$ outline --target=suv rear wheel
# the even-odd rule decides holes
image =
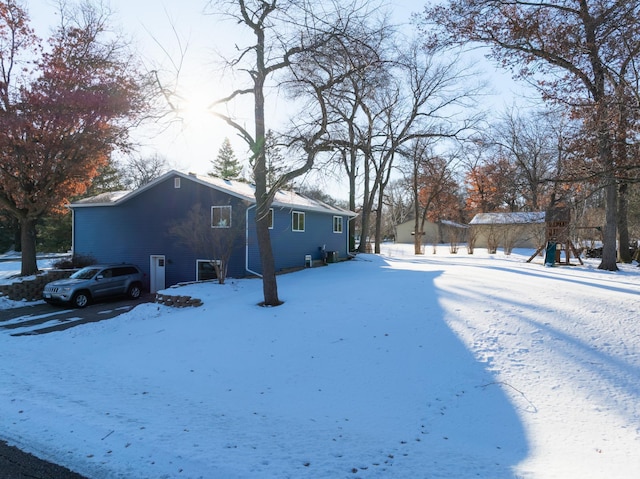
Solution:
[[[74,294],[71,300],[71,304],[75,307],[79,308],[83,308],[87,306],[90,302],[90,298],[88,293],[84,291],[79,291]]]
[[[127,293],[130,299],[138,299],[141,295],[141,285],[137,283],[134,283],[130,285],[130,286]]]

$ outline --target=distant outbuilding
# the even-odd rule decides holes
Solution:
[[[495,253],[498,247],[503,247],[508,254],[514,248],[538,248],[545,245],[545,212],[494,212],[492,213],[480,213],[474,216],[469,224],[470,228],[468,241],[473,241],[476,247],[483,247],[488,249],[490,253]]]

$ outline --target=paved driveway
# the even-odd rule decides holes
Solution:
[[[42,460],[30,454],[25,453],[14,447],[8,445],[3,441],[0,440],[0,477],[3,479],[87,479],[82,476],[63,467]]]
[[[18,336],[40,334],[64,330],[82,324],[100,321],[112,318],[130,310],[138,304],[154,300],[152,294],[144,294],[139,300],[119,299],[92,304],[83,309],[77,309],[40,303],[35,305],[0,311],[0,334],[9,334],[13,336]]]
[[[142,302],[151,301],[154,295],[146,294],[137,300],[118,299],[90,305],[83,309],[73,309],[46,304],[39,304],[0,311],[0,334],[8,334],[14,336],[32,335],[64,330],[82,324],[109,319],[128,311]],[[80,475],[21,451],[0,440],[0,479],[86,479]]]

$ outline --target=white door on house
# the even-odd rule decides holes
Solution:
[[[165,255],[150,255],[150,293],[154,294],[154,293],[165,288]]]

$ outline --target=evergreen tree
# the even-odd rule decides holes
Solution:
[[[90,185],[85,193],[71,199],[74,200],[94,196],[106,192],[123,190],[127,189],[124,183],[123,177],[123,173],[113,161],[112,159],[109,159],[108,163],[99,168],[97,176],[94,177]]]
[[[268,188],[276,188],[276,181],[282,177],[286,173],[288,165],[286,163],[284,155],[282,153],[276,137],[272,130],[267,130],[265,137],[265,143],[264,147],[265,159],[265,165],[266,183]],[[277,189],[293,189],[293,181],[282,183],[277,186]],[[254,163],[250,161],[252,170],[254,170]],[[255,182],[255,177],[251,180]]]
[[[225,138],[218,152],[216,159],[212,161],[213,166],[213,170],[209,172],[209,176],[227,179],[236,179],[241,176],[242,166],[236,157],[230,142],[228,138]]]

